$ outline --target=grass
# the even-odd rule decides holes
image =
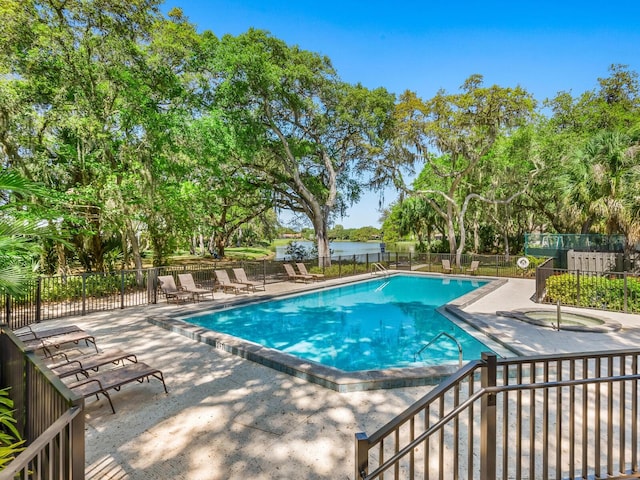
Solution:
[[[274,256],[274,252],[273,252],[267,248],[255,247],[233,247],[225,249],[225,257],[236,259],[238,258],[252,260],[259,260],[271,258]]]

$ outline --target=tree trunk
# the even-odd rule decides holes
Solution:
[[[328,216],[323,209],[319,208],[320,214],[316,216],[313,220],[318,252],[318,267],[327,267],[331,266],[331,257],[329,243],[329,239],[327,233],[327,218]]]
[[[58,259],[57,264],[57,273],[60,275],[65,275],[69,273],[68,270],[65,249],[64,245],[61,243],[56,243],[55,246],[56,255]]]
[[[208,250],[211,255],[215,257],[217,254],[215,247],[215,234],[216,233],[212,232],[209,238],[208,245]]]
[[[126,233],[131,249],[132,257],[134,262],[134,266],[136,271],[136,280],[138,285],[142,285],[143,281],[142,268],[143,268],[138,239],[132,227],[129,222],[127,222]]]
[[[447,234],[449,245],[449,250],[450,254],[456,254],[456,263],[459,267],[459,262],[457,248],[457,243],[455,233],[455,228],[453,216],[453,210],[452,205],[448,202],[447,209],[447,213],[446,226]],[[463,242],[463,238],[461,234],[461,243]]]
[[[480,248],[479,227],[478,216],[477,212],[474,217],[473,230],[473,235],[474,245],[473,252],[477,254],[479,252]]]
[[[219,258],[223,258],[225,253],[226,241],[226,236],[220,233],[216,233],[214,237],[216,241],[214,241],[217,254]]]
[[[510,257],[510,249],[509,240],[507,232],[505,232],[503,233],[504,241],[504,250],[507,263],[508,262]]]

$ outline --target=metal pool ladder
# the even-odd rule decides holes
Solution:
[[[437,341],[440,337],[444,336],[448,338],[454,342],[457,346],[459,354],[459,366],[461,369],[463,362],[463,352],[462,347],[459,341],[454,337],[448,333],[443,331],[438,334],[426,344],[421,347],[418,351],[414,353],[414,362],[416,361],[418,356],[420,356],[422,352]]]
[[[380,263],[372,263],[371,268],[371,274],[374,275],[380,273],[381,273],[386,276],[390,275],[389,274],[389,271]]]

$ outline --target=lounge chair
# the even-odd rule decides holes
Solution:
[[[310,280],[315,280],[311,275],[305,275],[296,273],[292,265],[284,263],[283,266],[287,275],[289,280],[296,281],[294,282],[301,281],[306,282]]]
[[[165,276],[158,276],[159,284],[160,288],[164,294],[168,303],[173,299],[177,304],[188,299],[193,299],[194,297],[193,293],[178,289],[175,283],[175,281],[172,275],[167,275]]]
[[[124,385],[135,381],[142,383],[145,379],[149,380],[150,376],[162,381],[165,393],[168,393],[162,372],[142,362],[139,362],[114,369],[96,373],[85,379],[67,385],[73,392],[81,394],[85,398],[94,395],[102,394],[106,397],[114,414],[116,413],[108,391],[114,389],[118,391]]]
[[[305,275],[312,276],[315,280],[320,280],[325,278],[325,274],[315,273],[311,273],[307,271],[306,266],[305,264],[300,262],[301,263],[296,263],[296,265],[300,273],[300,274]]]
[[[446,259],[442,259],[442,269],[443,273],[453,273],[453,268],[451,267],[450,260]]]
[[[27,326],[18,330],[14,331],[15,335],[20,339],[24,341],[38,339],[61,335],[78,331],[82,331],[82,329],[74,324],[69,326],[56,327],[50,328],[33,330],[31,326]]]
[[[257,287],[265,290],[265,285],[261,282],[252,281],[248,279],[245,270],[242,268],[233,268],[234,275],[237,283],[239,283],[251,288],[255,292]]]
[[[465,273],[471,274],[475,275],[477,273],[479,266],[479,261],[472,261],[469,267],[465,269]]]
[[[202,288],[202,285],[196,284],[191,273],[185,274],[178,274],[178,278],[180,282],[180,284],[184,291],[192,293],[195,299],[199,299],[200,295],[210,295],[213,300],[213,289]]]
[[[231,291],[236,294],[240,293],[241,290],[246,290],[244,291],[249,292],[249,286],[240,283],[232,282],[229,277],[228,273],[224,270],[214,270],[215,275],[220,285],[224,291]]]
[[[137,363],[137,358],[135,354],[118,350],[112,350],[110,351],[104,351],[98,354],[85,355],[69,359],[64,362],[48,365],[49,369],[60,378],[65,378],[74,375],[78,376],[80,374],[89,377],[89,370],[98,371],[99,367],[113,363],[117,365],[120,361],[124,365],[126,359],[133,363]]]
[[[91,343],[98,353],[96,342],[94,336],[82,330],[38,339],[25,340],[24,342],[26,351],[31,351],[44,350],[45,356],[50,357],[53,355],[54,349],[59,349],[63,345],[71,343],[77,344],[81,341],[85,342],[88,347]]]

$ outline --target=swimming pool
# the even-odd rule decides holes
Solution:
[[[463,351],[465,360],[479,357],[479,352],[491,350],[503,356],[513,354],[508,346],[496,341],[495,335],[482,335],[483,324],[459,309],[506,283],[505,279],[469,278],[413,273],[409,274],[392,272],[388,277],[366,277],[332,280],[318,283],[313,291],[275,297],[241,296],[227,302],[206,302],[191,306],[187,312],[153,313],[146,319],[152,324],[279,371],[340,392],[345,392],[436,384],[458,370],[457,345],[444,335],[414,360],[414,354],[433,337],[434,332],[446,331],[462,338],[467,336],[458,326],[480,338],[480,343],[467,338]],[[402,358],[391,368],[378,366],[368,369],[370,359],[378,356],[378,346],[383,344]],[[354,360],[354,372],[334,367],[346,356]],[[446,302],[447,313],[459,326],[453,324],[438,312]],[[258,344],[263,337],[272,337],[272,347]],[[294,339],[293,332],[303,332],[306,336]],[[362,309],[364,313],[356,324],[357,311]],[[318,362],[320,356],[326,356],[328,364]],[[299,350],[308,352],[307,358],[300,356]],[[319,318],[325,322],[323,327],[318,324]],[[268,319],[258,326],[260,318]]]
[[[481,351],[491,350],[437,311],[438,307],[479,287],[486,282],[407,275],[396,275],[312,292],[283,299],[220,311],[206,313],[184,318],[187,322],[237,337],[305,359],[348,372],[368,370],[449,364],[459,364],[459,348],[451,336],[459,341],[465,361],[480,358]],[[447,333],[421,352],[422,347],[443,332]]]

